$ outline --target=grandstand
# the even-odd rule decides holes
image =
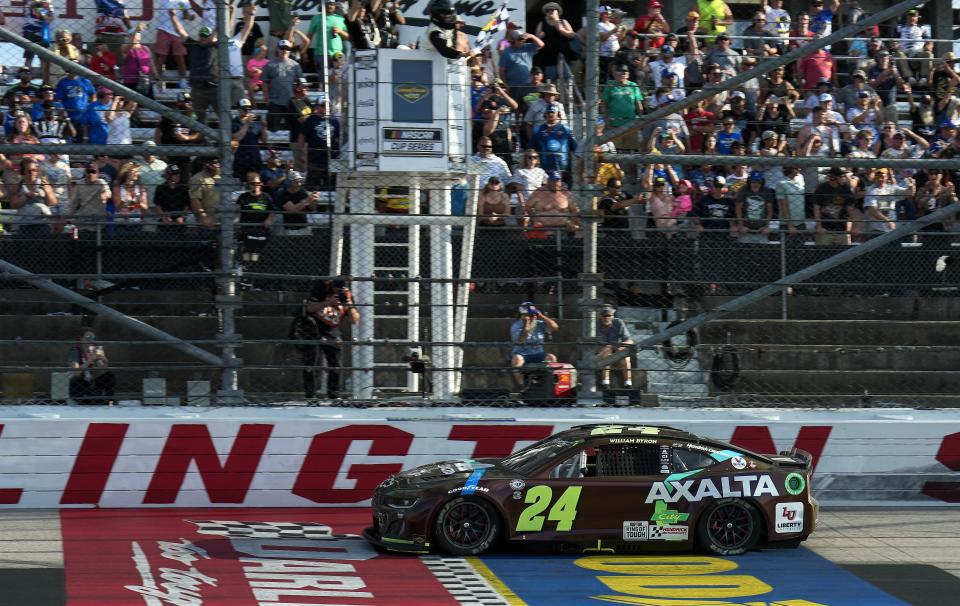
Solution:
[[[147,100],[118,87],[124,71],[98,72],[96,8],[90,4],[80,27],[66,21],[83,53],[78,62],[48,57],[26,35],[38,12],[0,32],[0,61],[7,66],[7,92],[17,89],[23,48],[38,54],[24,88],[36,87],[33,107],[4,107],[7,133],[0,261],[5,271],[0,287],[0,402],[84,402],[71,387],[81,327],[91,326],[109,361],[89,376],[114,375],[112,395],[89,400],[153,404],[275,403],[536,405],[554,400],[512,382],[510,327],[522,302],[532,302],[560,325],[544,348],[579,370],[579,404],[782,405],[954,405],[956,354],[956,190],[960,168],[960,102],[955,57],[957,9],[946,0],[840,10],[829,56],[808,63],[830,30],[790,30],[778,51],[755,57],[749,27],[758,6],[731,2],[730,49],[716,51],[715,30],[679,35],[695,3],[663,8],[666,29],[637,29],[647,5],[559,3],[581,50],[555,54],[555,65],[532,59],[554,81],[516,84],[485,55],[513,58],[555,28],[539,3],[509,4],[525,25],[494,32],[488,51],[472,45],[485,20],[474,15],[465,28],[473,52],[443,65],[471,81],[468,108],[451,101],[456,86],[437,96],[462,113],[446,116],[441,141],[452,144],[462,121],[463,148],[425,155],[449,168],[417,169],[425,154],[393,155],[394,166],[369,165],[383,159],[383,117],[366,136],[358,69],[406,50],[344,47],[342,72],[310,57],[326,44],[327,18],[366,32],[353,4],[278,31],[264,8],[253,16],[270,54],[287,38],[302,56],[269,68],[272,85],[251,88],[246,52],[239,77],[225,43],[212,45],[225,61],[207,65],[194,47],[219,28],[240,27],[246,15],[184,18],[190,70],[185,80],[174,59],[154,70]],[[329,343],[325,336],[291,331],[318,281],[349,281],[353,300],[359,321],[343,321],[341,398],[304,397],[303,370],[330,365],[321,357],[308,364],[304,351]],[[79,71],[97,85],[76,137],[54,140],[16,131],[17,112],[45,114],[42,84],[58,85],[42,66],[48,60],[66,72]],[[615,305],[634,339],[620,355],[634,359],[634,388],[598,386],[596,317],[603,304]],[[152,197],[167,175],[141,159],[146,152],[180,168],[189,203],[159,210]],[[102,211],[78,221],[71,191],[82,191],[92,165],[110,193]],[[569,158],[536,138],[555,102],[578,151]],[[175,118],[188,94],[221,96],[196,128]],[[20,158],[68,152],[67,176],[38,156],[44,183],[20,175]],[[642,111],[618,106],[619,66],[630,59],[627,80],[643,93]],[[659,87],[661,64],[684,48],[684,84]],[[104,88],[140,101],[121,129]],[[782,63],[796,96],[772,94],[766,74]],[[231,93],[237,79],[251,96],[250,125]],[[216,156],[224,174],[205,186],[205,157]],[[857,72],[863,70],[869,108],[858,113]],[[798,192],[779,185],[792,165],[801,169]],[[490,188],[494,158],[499,158],[512,174]],[[292,108],[316,119],[301,140]],[[544,170],[524,169],[525,149],[536,150]],[[147,30],[144,46],[155,55],[166,40]],[[263,209],[249,205],[260,195],[255,179],[272,192]],[[284,193],[302,172],[304,196]],[[193,70],[212,66],[219,70],[209,84]],[[771,120],[766,99],[772,95],[784,117]],[[407,79],[369,82],[392,91]],[[794,20],[811,7],[785,3]],[[555,170],[564,197],[548,190]],[[711,86],[712,56],[722,79]],[[426,18],[416,40],[425,51]],[[411,87],[403,104],[425,95]],[[300,74],[305,102],[295,105]],[[141,181],[127,178],[136,159]],[[914,39],[929,56],[905,47]],[[758,37],[779,45],[779,33]],[[179,131],[205,135],[188,142]],[[159,26],[161,14],[140,17]],[[475,145],[486,135],[490,153]],[[778,143],[764,151],[769,132]],[[838,185],[828,173],[841,166]]]

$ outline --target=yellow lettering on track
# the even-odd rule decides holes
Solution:
[[[653,575],[657,576],[676,575],[701,575],[727,572],[738,568],[737,564],[732,561],[708,556],[660,555],[650,556],[594,556],[579,558],[573,563],[582,568],[607,573],[630,575]]]
[[[678,600],[670,599],[666,600],[633,596],[607,595],[591,596],[595,600],[634,606],[829,606],[824,604],[803,600],[785,600],[773,602],[735,602],[698,599],[687,600],[689,599]]]
[[[772,587],[751,575],[725,575],[721,576],[699,575],[664,575],[660,576],[598,576],[597,578],[613,591],[633,595],[659,598],[716,599],[759,595],[772,591]]]

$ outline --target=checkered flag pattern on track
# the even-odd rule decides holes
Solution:
[[[484,577],[477,572],[466,560],[459,558],[450,558],[438,556],[421,556],[421,560],[456,601],[460,604],[474,606],[507,606],[512,603],[497,592]]]
[[[236,538],[303,538],[328,539],[333,535],[330,527],[322,524],[291,522],[252,522],[230,521],[190,521],[198,526],[197,532],[201,534],[225,536]]]

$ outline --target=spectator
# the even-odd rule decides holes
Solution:
[[[524,196],[528,198],[532,193],[547,181],[548,175],[540,166],[540,158],[538,152],[533,149],[526,149],[523,155],[520,168],[516,171],[516,175],[514,181],[520,184]]]
[[[603,344],[597,352],[597,356],[604,358],[623,350],[625,345],[633,344],[624,321],[615,317],[615,309],[609,305],[604,305],[598,313],[598,321],[597,334]],[[631,356],[626,356],[615,364],[623,370],[623,387],[628,389],[633,388],[631,368]],[[610,389],[610,365],[604,365],[601,372],[600,389]]]
[[[50,207],[54,215],[66,215],[69,211],[69,188],[71,181],[71,169],[66,157],[55,153],[51,153],[38,163],[41,177],[49,183],[55,197],[55,203]]]
[[[79,342],[71,347],[68,356],[68,363],[73,372],[69,384],[70,398],[82,404],[112,404],[115,387],[115,375],[108,370],[109,364],[103,346],[96,344],[96,335],[92,328],[85,327],[81,329]]]
[[[757,121],[753,112],[749,111],[746,107],[746,96],[744,92],[740,90],[735,90],[729,94],[729,102],[730,108],[721,114],[722,119],[732,118],[735,123],[737,132],[741,133],[744,145],[749,148],[756,134],[755,127]]]
[[[399,44],[398,26],[407,24],[401,9],[401,4],[394,0],[381,0],[380,2],[371,2],[371,10],[373,19],[380,34],[380,48],[397,48]],[[465,50],[469,53],[469,47]]]
[[[116,79],[117,73],[116,69],[118,62],[118,58],[112,51],[108,49],[106,42],[100,42],[94,43],[94,52],[90,58],[89,65],[91,70],[109,79]]]
[[[609,77],[613,60],[619,49],[621,37],[625,37],[627,30],[626,26],[619,26],[611,21],[611,8],[603,6],[598,9],[598,19],[597,28],[599,43],[599,74],[601,83]]]
[[[715,45],[703,58],[704,65],[717,66],[724,73],[725,77],[731,77],[736,75],[741,71],[742,57],[739,53],[731,48],[731,38],[725,34],[721,34],[717,36]],[[713,70],[718,69],[713,66]]]
[[[864,199],[864,213],[868,221],[866,228],[867,233],[883,233],[894,230],[897,226],[898,216],[897,203],[899,199],[905,196],[912,198],[916,192],[915,181],[910,177],[904,178],[905,186],[899,186],[890,180],[889,170],[885,168],[878,168],[873,171],[871,185],[867,187]]]
[[[797,16],[797,25],[791,30],[790,37],[791,39],[789,47],[792,49],[800,47],[814,38],[814,32],[810,30],[811,19],[808,13],[801,11]]]
[[[183,225],[192,208],[188,186],[181,183],[181,170],[177,164],[169,164],[164,172],[164,182],[157,187],[153,199],[153,207],[160,217],[161,229],[168,228],[177,228]]]
[[[732,117],[727,117],[722,120],[722,129],[716,134],[717,142],[717,152],[723,155],[730,155],[732,152],[732,146],[734,142],[739,142],[743,143],[744,139],[743,133],[737,128],[735,119]]]
[[[565,172],[568,178],[571,165],[571,156],[578,148],[569,128],[559,122],[558,117],[561,109],[557,103],[547,108],[544,115],[546,120],[544,124],[534,132],[533,143],[534,148],[540,153],[543,168],[547,171],[558,171]]]
[[[839,107],[845,111],[851,108],[859,105],[859,93],[866,92],[872,97],[876,96],[876,92],[866,83],[866,72],[861,69],[856,69],[851,75],[851,83],[838,90],[835,94],[836,101]]]
[[[696,36],[707,36],[707,31],[701,27],[700,14],[695,10],[690,10],[685,17],[685,24],[676,31],[678,39],[678,44],[675,51],[684,55],[696,51],[699,47]],[[693,34],[693,38],[688,37]]]
[[[249,58],[246,65],[247,85],[247,97],[255,102],[256,98],[256,93],[262,89],[262,71],[269,61],[267,58],[267,47],[263,38],[258,38],[255,43],[251,58]]]
[[[956,59],[953,52],[948,52],[943,55],[942,62],[938,62],[936,67],[931,71],[928,82],[928,86],[935,101],[937,102],[938,110],[942,109],[942,104],[946,103],[956,94],[958,85],[960,87],[960,75],[957,74],[956,67]]]
[[[380,31],[372,16],[368,11],[366,6],[358,0],[351,0],[346,19],[348,37],[354,50],[370,50],[380,47],[381,42]]]
[[[118,60],[122,60],[121,47],[128,34],[132,34],[134,29],[127,15],[125,6],[122,0],[96,0],[97,15],[96,19],[95,42],[101,42],[106,43],[109,50]],[[140,23],[135,30],[140,31],[146,30],[146,23]]]
[[[89,144],[103,144],[107,143],[109,128],[106,115],[113,105],[114,97],[113,92],[108,89],[101,87],[97,93],[97,100],[87,107],[80,121],[83,131],[83,138]]]
[[[320,357],[322,353],[326,361],[327,377],[327,396],[331,399],[338,399],[340,395],[340,374],[342,339],[341,326],[348,317],[351,324],[356,325],[360,320],[360,314],[353,302],[352,294],[346,283],[340,280],[318,282],[311,293],[306,306],[307,313],[315,319],[316,332],[310,337],[323,342],[301,348],[302,356],[305,394],[308,400],[315,398],[318,386]]]
[[[44,144],[63,144],[73,140],[77,133],[73,125],[68,118],[64,109],[53,102],[45,102],[41,108],[40,114],[33,124],[33,129],[39,143]]]
[[[6,89],[3,95],[3,104],[9,107],[13,106],[22,95],[26,95],[31,99],[37,95],[38,89],[32,84],[33,74],[32,70],[28,67],[22,67],[17,71],[19,79],[17,84]]]
[[[801,90],[813,91],[823,83],[828,83],[832,91],[836,70],[835,61],[829,51],[821,48],[813,53],[806,55],[797,62],[797,83]]]
[[[274,204],[270,196],[263,192],[263,183],[258,172],[251,172],[245,175],[247,191],[243,192],[237,199],[236,203],[239,209],[239,219],[238,242],[242,260],[245,264],[257,262],[272,228],[272,217],[271,210]]]
[[[490,178],[496,176],[503,182],[510,180],[511,176],[510,169],[505,161],[493,153],[493,143],[489,137],[483,136],[478,139],[477,144],[477,152],[471,159],[471,161],[479,164],[480,181],[479,186],[482,188]]]
[[[778,54],[778,41],[776,35],[771,32],[767,27],[767,18],[764,12],[758,12],[754,14],[751,25],[745,29],[742,33],[744,37],[742,44],[744,53],[756,57],[763,58]]]
[[[150,50],[142,44],[142,35],[139,31],[131,36],[130,43],[124,45],[123,50],[125,57],[123,64],[122,79],[124,85],[150,98],[154,97],[153,82],[160,80],[160,74],[155,68]]]
[[[737,195],[735,206],[736,226],[739,241],[743,243],[764,243],[768,241],[769,227],[770,222],[773,218],[773,211],[776,200],[776,193],[770,188],[766,187],[764,173],[758,171],[754,171],[749,174],[746,186],[740,189]]]
[[[118,95],[113,98],[113,100],[104,116],[104,120],[108,123],[108,127],[107,144],[132,144],[131,118],[135,113],[138,105],[136,101],[130,99],[126,99]]]
[[[290,236],[306,236],[311,234],[307,216],[307,212],[316,212],[320,196],[319,192],[308,192],[303,189],[304,177],[301,173],[291,170],[288,174],[288,185],[279,191],[274,199],[274,209],[281,213],[284,230],[284,234]]]
[[[783,8],[783,0],[760,0],[760,10],[764,15],[768,26],[777,38],[776,47],[779,53],[782,54],[787,51],[790,43],[789,39],[791,30],[791,17],[789,12]]]
[[[574,60],[576,54],[571,45],[576,35],[574,30],[568,21],[562,18],[563,10],[557,2],[548,2],[542,6],[543,20],[536,25],[535,34],[544,44],[538,54],[538,58],[544,70],[545,79],[552,81],[556,81],[560,75],[557,68],[561,54],[569,64]]]
[[[649,58],[646,53],[639,47],[639,37],[631,31],[626,34],[622,43],[613,60],[613,67],[614,73],[622,67],[627,67],[630,72],[630,80],[637,82],[643,82],[648,69],[648,62]]]
[[[641,49],[652,48],[661,48],[665,43],[665,38],[662,34],[669,33],[671,30],[670,25],[661,13],[662,5],[658,0],[649,0],[648,5],[647,13],[637,17],[633,26],[633,32],[639,36],[639,45]]]
[[[164,0],[157,13],[155,24],[156,31],[155,50],[157,57],[157,62],[155,71],[158,75],[158,80],[164,70],[169,56],[173,55],[179,78],[179,88],[184,89],[188,88],[186,59],[187,55],[187,50],[178,30],[174,25],[173,21],[175,17],[182,21],[193,21],[197,16],[191,8],[189,0]]]
[[[829,169],[827,181],[823,182],[816,186],[813,197],[813,216],[816,223],[816,244],[821,245],[834,246],[849,245],[852,229],[851,222],[856,215],[854,192],[846,181],[843,169],[835,166]]]
[[[493,175],[485,183],[478,196],[478,212],[480,223],[486,226],[502,226],[507,224],[511,209],[509,197],[504,190],[503,184],[499,177]]]
[[[23,37],[32,42],[44,48],[48,48],[52,40],[52,34],[51,25],[56,15],[51,0],[28,0],[23,3],[24,9],[24,18],[22,28]],[[34,56],[33,52],[25,48],[23,53],[24,67],[31,67]],[[49,72],[49,62],[41,59],[41,66],[44,82],[48,84]]]
[[[57,205],[57,198],[49,182],[41,174],[37,161],[31,158],[25,158],[20,161],[20,176],[11,200],[11,206],[25,223],[19,230],[21,234],[27,233],[36,235],[49,233],[50,229],[47,222],[53,213],[51,209]]]
[[[322,69],[323,63],[323,55],[332,56],[335,52],[344,52],[344,42],[350,40],[345,19],[338,12],[338,3],[334,0],[326,0],[324,7],[325,15],[316,14],[312,17],[307,30],[312,48],[312,62],[316,70]],[[326,21],[326,48],[324,48],[324,35],[322,31]]]
[[[262,168],[261,149],[267,142],[267,133],[258,115],[253,112],[252,103],[249,99],[244,98],[239,101],[239,116],[233,120],[232,129],[232,140],[238,144],[234,152],[234,177],[243,179],[250,172],[257,172],[259,182],[259,173]]]
[[[198,33],[198,39],[191,38],[175,14],[171,14],[171,20],[187,51],[187,60],[189,71],[189,79],[191,98],[193,105],[193,109],[201,122],[205,121],[206,112],[209,108],[217,112],[218,106],[218,84],[219,79],[218,70],[219,63],[217,50],[215,45],[216,39],[215,31],[206,26],[201,26]]]
[[[692,109],[688,111],[684,118],[689,134],[688,142],[691,153],[701,153],[704,149],[704,141],[705,137],[712,134],[715,130],[715,114],[705,109],[707,102],[704,98],[697,101]]]
[[[783,178],[775,185],[775,193],[778,206],[778,215],[780,222],[781,230],[785,231],[788,238],[803,239],[802,233],[807,229],[806,220],[805,183],[799,167],[793,166],[787,166],[782,168]]]
[[[786,135],[777,133],[771,130],[765,130],[761,135],[757,155],[763,157],[786,157],[787,142]],[[775,165],[766,165],[766,166],[755,168],[763,174],[765,183],[777,184],[783,179],[783,175],[781,166]]]
[[[263,191],[276,201],[279,194],[286,189],[287,181],[289,174],[293,167],[291,160],[285,164],[281,161],[280,152],[275,149],[271,148],[267,150],[267,156],[264,162],[264,166],[259,174],[263,183]]]
[[[335,176],[329,172],[329,159],[339,158],[341,134],[341,126],[338,118],[327,116],[327,97],[323,92],[315,95],[311,113],[302,124],[298,141],[299,145],[305,145],[307,150],[307,171],[306,180],[308,186],[315,187],[331,188],[335,186]]]
[[[822,104],[814,108],[806,123],[799,132],[798,136],[803,140],[812,131],[818,132],[822,137],[829,150],[833,153],[839,153],[841,148],[840,142],[841,130],[846,128],[846,124],[838,113],[828,109],[833,100],[829,94],[825,93],[821,96]]]
[[[904,86],[907,97],[910,113],[912,125],[912,130],[925,138],[929,138],[935,135],[937,130],[936,115],[934,107],[933,97],[929,94],[925,94],[921,96],[920,103],[918,104],[913,94],[912,87],[908,86]]]
[[[495,84],[491,91],[481,102],[474,120],[473,139],[476,140],[483,136],[489,137],[493,144],[494,152],[509,165],[513,164],[512,153],[516,146],[519,147],[518,136],[513,132],[514,118],[518,105],[514,99],[499,84]]]
[[[140,176],[140,182],[146,192],[149,207],[153,207],[155,202],[156,189],[166,181],[167,163],[151,153],[149,152],[143,154],[142,160],[136,161]],[[157,144],[153,141],[149,140],[144,142],[145,146],[153,147]],[[186,204],[189,206],[189,199]]]
[[[705,28],[707,33],[711,36],[717,37],[727,31],[727,27],[733,25],[733,15],[729,6],[722,0],[697,0],[697,5],[696,9]]]
[[[498,63],[500,77],[511,90],[525,87],[530,79],[530,72],[533,66],[534,56],[544,45],[543,41],[533,34],[514,29],[507,35],[512,44],[501,52]]]
[[[140,183],[140,171],[138,165],[134,162],[127,162],[120,169],[117,180],[113,187],[113,200],[115,211],[114,221],[117,225],[124,226],[127,232],[139,232],[144,218],[149,208],[146,190]]]
[[[760,109],[757,116],[757,121],[754,127],[754,132],[762,132],[771,131],[781,138],[785,141],[791,129],[791,121],[794,116],[791,104],[783,102],[780,98],[772,95],[767,97]]]
[[[677,57],[673,46],[666,44],[659,48],[660,54],[658,59],[649,63],[648,65],[651,77],[655,88],[666,86],[663,81],[664,77],[671,74],[677,79],[671,83],[670,89],[679,88],[678,92],[683,94],[677,96],[675,101],[685,95],[683,90],[685,73],[687,65],[687,61],[686,57]]]
[[[522,390],[524,383],[524,378],[520,369],[527,364],[551,363],[556,362],[556,356],[545,351],[544,344],[548,336],[559,329],[557,322],[550,318],[536,307],[533,303],[528,301],[521,304],[519,308],[520,318],[514,321],[510,329],[511,339],[513,346],[511,353],[511,366],[514,370],[512,375],[517,389]]]
[[[708,182],[709,190],[694,203],[693,212],[696,230],[702,239],[725,240],[734,233],[735,228],[730,222],[735,216],[735,210],[732,200],[727,196],[726,179],[720,175],[716,175]]]
[[[160,120],[154,134],[154,138],[162,145],[188,145],[200,143],[203,139],[201,134],[191,129],[173,121],[165,116],[161,116]],[[175,106],[178,112],[196,119],[196,115],[192,108],[192,99],[190,93],[184,92],[179,94]],[[167,163],[178,165],[183,173],[189,175],[190,156],[168,156]]]
[[[262,75],[264,95],[268,102],[268,111],[267,128],[272,131],[280,130],[288,121],[287,113],[289,104],[293,94],[293,85],[303,74],[301,66],[289,56],[293,45],[288,40],[281,40],[278,44],[278,55],[277,59],[270,61],[264,68]]]
[[[621,178],[611,177],[605,183],[606,188],[603,195],[596,205],[601,217],[601,228],[605,230],[619,230],[624,231],[629,228],[628,208],[634,204],[636,200],[622,190],[623,183]]]
[[[558,121],[562,123],[566,123],[566,113],[563,106],[559,101],[559,92],[554,84],[547,83],[539,87],[538,91],[539,95],[537,99],[530,104],[526,112],[524,119],[526,134],[526,141],[531,141],[536,130],[545,123],[545,115],[547,108],[556,105],[559,109],[557,117]]]
[[[922,137],[918,135],[909,129],[904,128],[895,132],[893,136],[892,145],[881,152],[879,157],[894,159],[901,159],[920,158],[929,147],[929,143]],[[916,172],[911,168],[901,168],[894,172],[898,181],[911,176]],[[912,142],[907,142],[907,137],[911,138]]]
[[[643,106],[644,96],[637,84],[629,80],[630,72],[624,65],[616,68],[614,81],[605,84],[601,98],[605,124],[615,129],[622,127],[636,120],[643,112]],[[633,151],[637,149],[637,138],[635,133],[618,136],[613,142],[620,151]],[[545,167],[549,170],[554,167]]]
[[[533,224],[547,227],[564,228],[572,233],[579,229],[579,209],[571,192],[564,187],[560,173],[555,171],[548,174],[547,182],[531,194],[528,200],[528,213]]]
[[[877,54],[877,63],[867,71],[869,85],[875,90],[885,106],[884,118],[893,121],[897,121],[896,102],[896,95],[899,88],[905,84],[899,74],[899,69],[892,63],[890,53],[886,51],[882,51]]]
[[[839,6],[839,0],[829,0],[825,8],[824,0],[812,0],[811,5],[809,30],[813,33],[813,38],[822,38],[831,34],[833,19]]]
[[[101,177],[99,169],[94,163],[90,163],[84,169],[85,176],[80,182],[73,185],[70,194],[70,209],[69,214],[79,230],[95,230],[107,219],[107,203],[111,200],[112,194],[107,182]]]
[[[55,44],[51,50],[59,56],[74,62],[79,63],[81,58],[80,50],[72,43],[72,33],[67,29],[59,29],[56,33]],[[61,66],[50,63],[48,70],[49,78],[44,78],[45,86],[48,82],[57,81],[65,75],[66,71]],[[97,71],[96,67],[91,66],[92,70]],[[114,76],[111,73],[110,77]]]
[[[930,74],[933,56],[932,49],[932,43],[928,46],[929,36],[924,28],[919,25],[919,11],[912,8],[905,13],[904,23],[898,25],[896,29],[899,36],[899,42],[904,54],[910,60],[901,62],[898,68],[911,85],[925,86]]]
[[[846,119],[853,128],[858,130],[867,129],[873,131],[879,137],[880,126],[883,121],[883,107],[881,99],[877,96],[872,96],[867,90],[862,90],[857,95],[857,104],[850,107],[847,111]]]
[[[914,205],[920,216],[926,215],[957,201],[956,186],[951,182],[943,183],[944,173],[938,170],[926,170],[927,180],[918,190],[914,198]],[[953,232],[953,219],[927,226],[923,231],[938,232]],[[933,243],[943,243],[944,239],[940,238]]]
[[[212,229],[217,225],[217,208],[219,204],[221,195],[220,190],[220,160],[214,157],[207,157],[202,160],[203,169],[189,179],[191,209],[198,224],[205,228]]]
[[[849,158],[877,158],[876,151],[879,139],[875,131],[869,128],[858,130],[854,140],[854,148],[845,156]]]
[[[74,73],[70,73],[58,82],[55,92],[55,99],[62,103],[74,125],[82,124],[81,116],[86,112],[87,106],[96,99],[96,90],[89,80]]]

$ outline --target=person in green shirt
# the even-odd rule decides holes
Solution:
[[[608,127],[615,129],[626,125],[642,115],[644,97],[638,85],[629,80],[630,70],[627,65],[618,65],[614,73],[615,79],[604,86],[602,98],[605,122]],[[614,142],[617,150],[636,150],[637,136],[633,133],[615,138]]]
[[[326,52],[329,57],[337,53],[343,53],[344,47],[344,41],[349,39],[346,22],[343,16],[337,13],[337,2],[333,0],[327,0],[325,4],[325,11],[327,48]],[[324,44],[323,27],[324,15],[318,14],[312,17],[308,30],[314,65],[318,67],[322,65],[322,56],[324,52]]]

